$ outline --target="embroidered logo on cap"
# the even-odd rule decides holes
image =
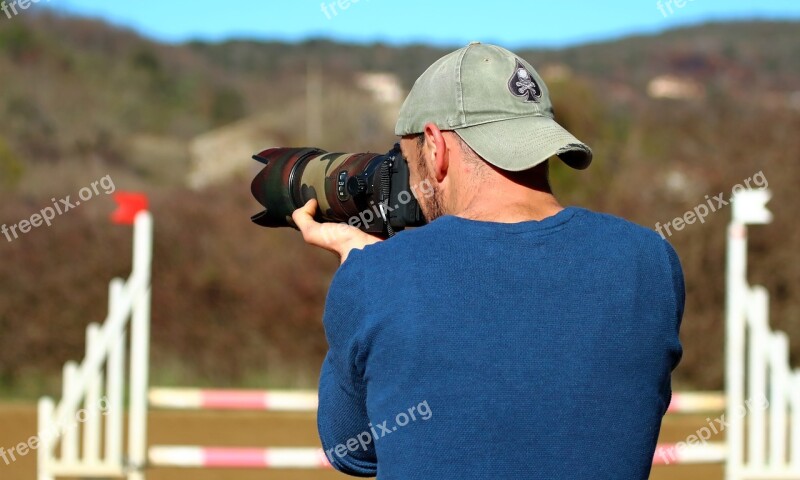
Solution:
[[[542,95],[542,90],[531,74],[524,66],[519,59],[517,59],[514,73],[508,83],[508,87],[512,94],[518,97],[525,99],[525,102],[538,102]]]

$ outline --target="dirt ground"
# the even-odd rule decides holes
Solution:
[[[151,444],[170,445],[259,446],[318,446],[315,414],[279,414],[263,412],[227,412],[153,411],[149,418],[149,440]],[[148,480],[326,480],[351,478],[333,471],[287,470],[211,470],[189,469],[153,469],[148,472]],[[36,430],[36,408],[32,405],[0,405],[0,446],[7,449],[35,434]],[[710,466],[658,466],[654,470],[650,480],[721,480],[723,476],[722,465]],[[670,417],[666,418],[660,439],[665,442],[681,441],[705,424],[705,417]],[[34,451],[7,466],[0,458],[0,480],[36,480],[36,459]],[[724,441],[721,436],[713,441]]]

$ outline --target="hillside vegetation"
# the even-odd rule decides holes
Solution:
[[[186,188],[190,143],[197,135],[254,115],[270,115],[271,136],[290,146],[306,144],[306,74],[311,64],[323,77],[323,134],[318,145],[327,149],[385,151],[395,139],[391,131],[374,128],[378,105],[354,84],[357,72],[395,73],[406,90],[426,67],[449,50],[421,46],[352,45],[316,40],[296,44],[244,41],[163,45],[101,22],[46,13],[21,17],[0,26],[0,224],[14,224],[108,174],[118,188],[149,193],[156,222],[153,305],[153,368],[156,382],[225,385],[312,385],[326,346],[320,321],[327,286],[337,264],[332,257],[305,246],[296,232],[259,229],[248,220],[259,208],[250,197],[247,175],[199,192]],[[518,51],[544,74],[553,95],[558,119],[595,149],[596,161],[587,172],[574,172],[556,164],[552,176],[562,201],[623,216],[650,228],[668,222],[712,197],[761,172],[773,193],[774,224],[751,230],[751,279],[770,289],[773,324],[791,334],[794,357],[800,361],[800,272],[797,181],[800,177],[800,29],[797,23],[752,23],[714,24],[560,50]],[[130,229],[108,224],[111,199],[103,195],[10,243],[0,236],[0,382],[11,396],[31,396],[58,388],[61,363],[83,356],[85,325],[105,318],[107,280],[130,271]],[[729,207],[670,237],[682,260],[687,282],[687,308],[682,333],[686,354],[675,380],[683,388],[721,388],[722,376],[725,226],[731,214]],[[691,100],[652,99],[646,94],[650,80],[665,74],[702,87],[703,95]]]

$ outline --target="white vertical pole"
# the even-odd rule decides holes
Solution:
[[[105,459],[111,465],[122,467],[123,429],[123,411],[125,371],[126,332],[124,328],[117,339],[113,342],[109,352],[107,367],[107,402],[105,444]],[[109,291],[109,316],[120,307],[120,301],[123,293],[124,283],[123,279],[115,278],[110,282]]]
[[[770,399],[770,447],[769,464],[772,469],[783,468],[786,463],[787,417],[787,387],[790,380],[788,369],[788,338],[784,332],[774,332],[771,337],[770,368],[771,372],[770,385],[771,392]]]
[[[68,463],[73,463],[77,461],[78,457],[78,449],[79,433],[80,427],[74,417],[56,418],[56,428],[63,432],[62,439],[62,460]],[[76,363],[72,361],[67,361],[64,366],[63,373],[62,398],[66,396],[72,389],[78,375],[78,367]],[[57,422],[64,422],[62,425]]]
[[[792,375],[790,390],[791,430],[790,434],[791,444],[790,457],[791,469],[800,470],[800,370],[795,370]]]
[[[144,470],[147,454],[147,443],[146,439],[147,425],[147,401],[150,323],[150,274],[152,251],[152,219],[148,212],[141,212],[136,216],[134,232],[134,262],[132,278],[136,281],[135,290],[135,301],[133,309],[131,329],[131,365],[129,431],[129,469],[128,480],[145,480]]]
[[[53,400],[48,397],[42,397],[38,403],[38,427],[39,442],[37,454],[37,480],[54,480],[54,476],[50,473],[51,465],[55,458],[54,454],[55,436],[54,438],[55,426],[54,418],[55,412],[55,405]]]
[[[746,272],[747,268],[747,224],[765,224],[771,222],[772,216],[766,207],[771,195],[768,190],[750,190],[735,194],[732,200],[732,220],[728,228],[728,235],[726,269],[726,342],[725,361],[726,417],[730,423],[726,429],[727,434],[728,452],[725,474],[725,480],[742,480],[745,468],[744,447],[745,418],[736,413],[746,407],[744,400],[746,339],[747,329],[746,321],[748,289]]]
[[[149,345],[149,312],[147,308],[150,301],[150,289],[141,294],[134,309],[132,328],[130,396],[129,429],[129,459],[130,467],[129,480],[145,480],[143,470],[146,460],[147,406],[148,367]]]
[[[756,286],[751,289],[747,298],[748,306],[748,321],[750,328],[748,362],[749,360],[749,401],[753,404],[761,405],[768,400],[767,383],[767,357],[769,353],[769,331],[767,318],[768,314],[768,295],[763,287]],[[766,408],[753,408],[749,413],[748,446],[748,454],[747,465],[757,470],[764,468],[766,449]]]
[[[85,415],[85,423],[83,426],[83,448],[82,457],[88,465],[97,465],[100,460],[101,419],[100,402],[103,384],[102,369],[95,372],[91,372],[91,378],[89,382],[84,403]],[[91,352],[100,346],[101,337],[100,330],[100,325],[93,323],[87,327],[86,338],[87,352]]]
[[[740,480],[744,463],[744,419],[738,416],[736,409],[744,405],[745,343],[745,319],[742,302],[747,293],[746,276],[746,265],[747,231],[745,225],[734,220],[728,228],[727,260],[726,271],[726,373],[725,377],[726,387],[726,418],[730,421],[727,430],[728,456],[726,466],[726,480]]]

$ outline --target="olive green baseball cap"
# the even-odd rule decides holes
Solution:
[[[400,110],[395,132],[399,136],[423,133],[425,124],[432,122],[442,130],[453,130],[483,159],[503,170],[520,171],[529,169],[556,155],[573,168],[582,169],[588,167],[592,159],[592,150],[556,122],[547,87],[535,69],[520,57],[502,47],[474,42],[441,58],[428,68],[416,81]]]

